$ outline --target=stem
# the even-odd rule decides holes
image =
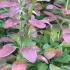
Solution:
[[[31,17],[33,9],[34,9],[34,6],[36,2],[35,0],[32,0],[32,8],[31,9],[27,11],[25,7],[25,0],[18,0],[19,5],[20,7],[19,18],[20,22],[19,29],[20,31],[23,30],[23,26],[21,18],[24,17],[26,17],[26,19],[24,19],[26,22],[25,31],[24,38],[25,38],[28,39],[29,38],[28,35],[29,27],[28,23],[28,19]],[[19,47],[23,47],[22,42],[23,44],[22,40],[23,38],[21,37],[20,36],[21,46]]]
[[[23,29],[22,20],[21,19],[23,15],[23,12],[22,14],[24,6],[23,1],[26,1],[24,0],[18,0],[19,5],[20,9],[19,16],[18,17],[20,22],[18,23],[20,23],[19,26],[19,30],[22,31]],[[20,42],[21,40],[20,47],[22,47],[22,36],[20,36]]]
[[[32,0],[32,6],[30,10],[28,10],[28,14],[30,18],[31,16],[33,11],[36,1],[37,0]]]
[[[67,0],[65,9],[67,10],[68,8],[69,0]]]
[[[32,0],[32,5],[31,9],[26,12],[26,19],[27,17],[26,22],[27,23],[25,29],[25,36],[24,34],[25,38],[25,39],[29,39],[28,33],[29,31],[29,27],[31,26],[28,25],[28,21],[32,14],[32,12],[34,8],[36,1],[34,0]]]
[[[67,0],[66,5],[66,9],[65,7],[66,11],[68,8],[69,0]],[[68,25],[70,28],[70,23]]]

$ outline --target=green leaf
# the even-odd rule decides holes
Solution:
[[[62,11],[57,9],[52,9],[54,10],[48,10],[51,12],[56,15],[60,15],[61,16],[62,15]]]
[[[60,32],[59,29],[58,29],[55,27],[53,27],[51,31],[51,39],[54,43],[54,41],[58,41],[59,36]]]
[[[48,70],[48,68],[47,64],[41,62],[41,64],[40,62],[37,66],[38,70]]]
[[[4,21],[2,20],[0,20],[0,27],[2,27],[4,23]]]
[[[44,43],[43,49],[46,49],[50,47],[50,46],[47,42],[45,45]]]
[[[70,48],[70,44],[64,43],[62,43],[62,47],[66,48]]]
[[[8,12],[9,8],[0,8],[0,13],[3,13]]]
[[[25,41],[24,39],[22,45],[25,46],[31,46],[37,44],[35,42],[29,39],[25,39]]]
[[[50,70],[65,70],[61,68],[52,64],[50,64]]]
[[[19,45],[20,48],[21,44],[21,40],[19,35],[17,34],[11,34],[11,36],[9,35],[13,40],[15,42]]]
[[[40,14],[40,16],[36,16],[36,20],[37,18],[39,20],[44,18],[46,16],[44,14]]]
[[[27,69],[28,70],[37,70],[37,67],[36,66],[32,66]]]
[[[66,54],[63,54],[62,56],[55,58],[54,57],[54,61],[64,63],[69,63],[70,59],[70,55]]]
[[[61,5],[62,5],[66,4],[66,0],[56,0],[55,3]]]

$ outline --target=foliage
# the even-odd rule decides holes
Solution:
[[[66,67],[64,66],[70,65],[70,4],[70,0],[0,0],[0,49],[0,62],[1,62],[0,66],[0,70],[9,70],[7,69],[14,70],[68,70],[64,68]],[[3,61],[4,59],[4,63]]]

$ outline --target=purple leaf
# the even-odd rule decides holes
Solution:
[[[25,48],[21,48],[20,51],[21,55],[22,54],[24,58],[28,60],[29,62],[34,63],[35,62],[37,58],[37,54],[36,50],[35,50],[31,48],[27,48],[29,47]]]
[[[18,0],[8,0],[6,1],[14,2],[18,2]]]
[[[6,29],[10,28],[17,25],[18,24],[18,20],[13,19],[9,19],[4,23],[3,27]]]
[[[19,10],[20,10],[18,6],[13,6],[15,7],[11,7],[9,12],[9,16],[15,16],[18,12],[19,14]]]
[[[2,37],[1,39],[0,37],[0,42],[12,42],[13,40],[11,38],[7,37]]]
[[[70,34],[64,34],[63,37],[64,43],[70,43]]]
[[[35,27],[40,28],[42,29],[46,27],[46,24],[41,20],[34,19],[36,18],[34,17],[33,15],[29,21],[29,24]]]
[[[64,30],[63,28],[62,34],[70,34],[70,28],[65,28]]]
[[[35,19],[34,15],[33,17],[32,15],[31,20],[29,20],[29,24],[35,27],[42,29],[46,27],[46,23],[50,25],[51,28],[52,26],[49,21],[50,20],[43,18],[45,19],[39,20]]]
[[[7,44],[5,45],[1,48],[0,49],[0,58],[5,57],[9,55],[16,50],[15,46],[14,46],[11,44]]]
[[[36,3],[35,6],[35,10],[41,10],[42,9],[42,5],[40,3]]]
[[[70,28],[65,28],[64,30],[63,28],[62,37],[64,41],[64,43],[70,43]]]
[[[52,13],[47,11],[44,11],[44,14],[51,17],[55,17],[56,16]]]
[[[5,13],[1,13],[0,15],[0,19],[8,17],[12,17],[16,15],[19,11],[20,10],[18,6],[13,6],[15,7],[11,7],[9,11]]]
[[[50,22],[57,20],[57,18],[55,17],[44,17],[46,18],[42,18],[49,21]]]
[[[45,8],[48,9],[59,9],[59,8],[52,4],[50,4]]]
[[[0,8],[9,7],[17,6],[18,4],[15,2],[0,2]]]
[[[69,9],[67,10],[63,10],[64,14],[70,14],[70,10]]]
[[[50,2],[50,0],[36,0],[39,1],[43,1]]]

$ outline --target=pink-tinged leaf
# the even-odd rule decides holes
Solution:
[[[43,1],[50,2],[50,0],[36,0],[39,1]]]
[[[46,9],[54,9],[54,5],[51,4],[47,6]]]
[[[20,10],[18,6],[14,6],[16,7],[11,7],[8,13],[9,15],[9,17],[15,16],[18,12],[19,14],[19,10]]]
[[[64,14],[70,14],[70,10],[63,10]]]
[[[44,53],[44,56],[48,59],[52,59],[54,57],[61,56],[62,54],[61,50],[52,48],[48,48]]]
[[[62,42],[66,43],[70,43],[70,28],[66,28],[64,29],[63,29],[62,33],[62,37],[64,41]]]
[[[29,21],[29,24],[35,27],[42,29],[46,27],[46,24],[41,20],[34,19],[36,18],[34,17],[33,15]]]
[[[63,28],[62,34],[70,34],[70,28],[65,28],[64,30]]]
[[[57,20],[57,18],[55,17],[44,17],[46,18],[42,18],[49,21],[50,22]]]
[[[57,54],[55,56],[57,57],[62,55],[62,51],[58,49],[57,49],[53,52]]]
[[[42,5],[40,3],[36,3],[35,6],[35,10],[41,10],[42,9]]]
[[[47,64],[48,64],[48,60],[43,56],[42,55],[38,55],[38,57],[37,58],[41,61],[46,63]]]
[[[0,15],[0,19],[8,17],[12,17],[16,15],[19,11],[20,10],[18,6],[13,6],[15,7],[11,7],[9,11],[5,13],[1,13]]]
[[[64,10],[64,6],[60,5],[56,3],[54,3],[55,6],[62,10],[63,8]]]
[[[44,14],[51,17],[55,17],[56,16],[52,13],[47,11],[44,11]]]
[[[7,37],[2,37],[1,39],[0,37],[0,42],[12,42],[13,40],[11,38]]]
[[[64,41],[62,42],[66,43],[70,43],[70,34],[65,34],[64,36],[63,34],[63,39]]]
[[[1,67],[0,70],[7,70],[9,69],[5,67]]]
[[[45,52],[44,55],[48,60],[53,58],[54,56],[55,58],[56,53],[55,53],[51,51],[49,52]]]
[[[18,2],[18,0],[8,0],[6,1],[14,2]]]
[[[59,9],[59,8],[52,4],[50,4],[45,8],[48,9]]]
[[[21,55],[22,54],[24,58],[28,60],[29,62],[34,63],[35,62],[37,58],[37,54],[36,50],[32,49],[34,48],[30,48],[26,47],[28,48],[21,48],[20,51]]]
[[[49,24],[52,29],[52,26],[49,20],[45,18],[43,18],[42,21],[47,24]]]
[[[6,65],[2,65],[1,67],[0,65],[0,70],[10,70],[11,68],[11,67]]]
[[[1,48],[0,49],[0,58],[5,57],[9,55],[16,50],[16,47],[11,44],[7,44],[5,45]]]
[[[17,25],[18,24],[18,20],[13,19],[9,19],[4,23],[3,27],[6,29],[10,28]]]
[[[15,2],[0,2],[0,8],[9,7],[17,6],[18,4]]]
[[[0,15],[0,19],[2,19],[8,17],[9,17],[9,13],[1,13]]]
[[[51,1],[49,0],[43,0],[49,2]]]
[[[13,70],[26,70],[27,69],[27,65],[25,63],[21,62],[15,62],[14,64],[13,62],[12,69]]]

